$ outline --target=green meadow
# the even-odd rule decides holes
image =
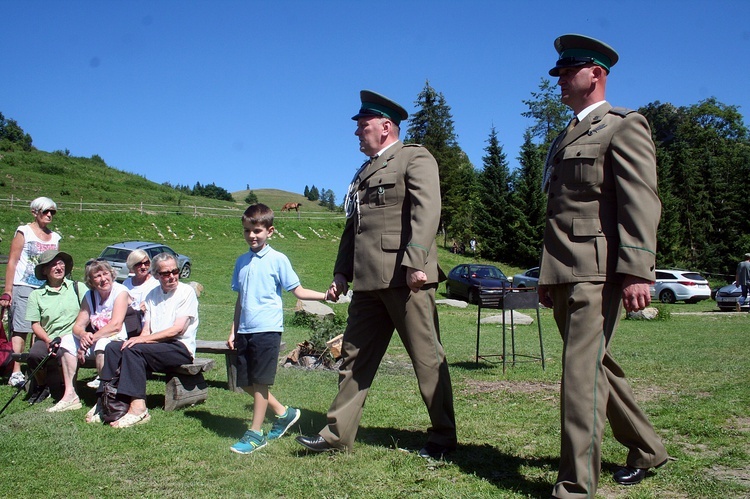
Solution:
[[[439,305],[442,337],[451,367],[460,447],[446,462],[429,462],[414,453],[424,444],[428,422],[407,354],[396,335],[369,394],[354,453],[310,455],[294,441],[295,434],[317,432],[325,423],[325,413],[337,389],[337,372],[280,367],[273,391],[282,402],[303,410],[299,425],[287,436],[248,456],[235,455],[228,449],[242,434],[251,415],[251,397],[227,391],[223,356],[216,356],[217,368],[208,373],[209,397],[205,404],[172,412],[162,411],[164,383],[159,377],[149,381],[148,405],[153,418],[149,424],[121,430],[84,423],[83,416],[95,401],[94,391],[84,385],[95,373],[87,368],[80,371],[78,389],[86,407],[78,411],[50,414],[44,411],[53,402],[30,406],[19,396],[0,418],[0,462],[4,463],[0,497],[318,497],[322,498],[427,496],[432,497],[548,497],[556,477],[559,451],[559,390],[561,343],[549,309],[540,311],[547,368],[523,356],[505,372],[497,362],[475,362],[477,308]],[[626,450],[605,434],[599,497],[646,498],[709,498],[750,497],[750,314],[718,313],[712,300],[693,305],[679,304],[665,306],[670,319],[658,321],[623,321],[614,342],[613,352],[627,373],[638,399],[667,445],[672,460],[638,486],[626,488],[615,485],[610,476],[625,459]],[[200,339],[223,340],[228,336],[234,299],[229,283],[235,258],[246,250],[239,219],[107,212],[81,212],[61,208],[52,226],[64,236],[60,247],[75,257],[74,277],[81,280],[83,263],[113,242],[134,239],[163,241],[193,259],[192,279],[205,286],[200,301]],[[271,245],[289,256],[305,287],[323,291],[328,285],[344,220],[337,216],[294,215],[278,217]],[[26,209],[0,209],[0,253],[6,254],[15,227],[32,219]],[[309,337],[310,330],[290,324],[296,299],[285,292],[286,350]],[[538,357],[537,324],[516,327],[516,352]],[[482,354],[501,352],[501,326],[482,325]],[[473,257],[454,255],[441,248],[440,259],[444,271]],[[4,384],[0,387],[0,403],[4,404],[15,391]],[[493,261],[509,276],[521,270]],[[346,304],[333,304],[336,314],[346,315]],[[291,195],[282,193],[272,206]]]

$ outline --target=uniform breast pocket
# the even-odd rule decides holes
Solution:
[[[366,193],[367,204],[371,208],[377,208],[394,205],[398,203],[398,195],[396,187],[397,174],[393,173],[387,173],[379,176],[372,177],[369,181]]]
[[[597,159],[599,155],[600,144],[594,143],[576,145],[574,144],[567,146],[563,154],[563,171],[564,183],[570,185],[591,186],[600,184],[602,180],[601,166],[597,164]]]

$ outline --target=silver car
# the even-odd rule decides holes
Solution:
[[[723,311],[734,311],[741,295],[741,287],[734,284],[729,284],[718,289],[716,292],[715,298],[718,308]],[[747,300],[741,307],[742,310],[747,310],[750,306],[750,295]]]
[[[530,269],[523,273],[514,275],[512,279],[512,284],[514,288],[537,287],[538,285],[539,271],[539,267],[535,267]]]
[[[180,270],[180,278],[188,278],[191,273],[191,261],[189,257],[179,254],[166,245],[158,243],[142,241],[125,241],[108,246],[102,252],[99,258],[107,261],[118,273],[116,280],[122,282],[130,275],[126,263],[127,258],[133,250],[140,249],[146,252],[150,259],[163,252],[171,254],[177,259],[178,266]]]

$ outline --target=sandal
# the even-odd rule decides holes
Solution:
[[[99,405],[97,401],[97,404],[88,411],[85,417],[85,423],[103,423],[100,414]]]
[[[73,410],[77,410],[82,408],[82,404],[79,398],[75,398],[75,399],[68,401],[61,400],[54,405],[49,408],[45,411],[50,413],[57,412],[63,412]]]
[[[150,415],[148,411],[138,415],[127,413],[122,417],[116,421],[109,424],[114,428],[125,428],[147,423],[151,419]]]

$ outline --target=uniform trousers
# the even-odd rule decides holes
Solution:
[[[386,352],[395,328],[413,364],[422,398],[427,408],[432,425],[428,430],[428,441],[445,447],[456,448],[456,431],[451,380],[444,351],[440,342],[439,325],[435,302],[435,287],[433,284],[413,294],[407,286],[382,290],[354,292],[349,308],[349,315],[342,346],[343,361],[340,367],[339,390],[327,414],[328,425],[319,433],[330,446],[345,450],[351,450],[357,433],[366,397],[381,361]]]
[[[667,458],[667,451],[646,416],[636,403],[632,390],[627,382],[623,371],[610,354],[610,345],[622,311],[621,284],[584,282],[550,286],[550,291],[554,306],[554,316],[563,340],[563,370],[561,390],[561,457],[559,475],[552,494],[557,498],[579,497],[593,497],[597,489],[600,474],[602,433],[608,418],[615,439],[628,448],[627,465],[645,469],[660,464]]]
[[[139,343],[123,350],[121,349],[123,342],[113,342],[108,344],[105,350],[104,365],[100,377],[102,381],[110,381],[115,376],[118,366],[120,369],[119,382],[117,388],[118,395],[123,395],[138,399],[146,399],[147,371],[165,372],[164,370],[192,362],[192,357],[186,346],[181,341],[175,341],[152,343]],[[103,392],[103,382],[98,391]]]

